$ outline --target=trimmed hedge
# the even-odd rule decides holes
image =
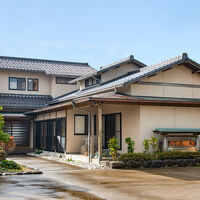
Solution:
[[[139,167],[148,168],[155,168],[166,167],[177,166],[182,167],[191,166],[195,166],[200,165],[200,152],[185,152],[175,151],[173,152],[161,152],[153,154],[137,153],[131,153],[121,154],[119,158],[119,160],[124,162],[125,164],[125,168],[141,168]]]
[[[180,159],[191,159],[200,158],[200,152],[188,152],[174,151],[172,152],[159,152],[154,154],[136,153],[128,153],[122,154],[119,156],[119,160],[125,162],[129,161],[130,160],[138,161],[151,160],[157,160]]]

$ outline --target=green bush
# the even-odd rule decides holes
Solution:
[[[129,137],[125,138],[125,141],[128,146],[127,149],[128,154],[129,153],[133,153],[134,151],[135,142],[130,138],[132,137]]]
[[[173,151],[171,152],[159,152],[155,154],[156,159],[162,160],[175,159],[189,159],[200,158],[200,152],[187,152],[177,151]]]
[[[131,160],[136,161],[152,160],[153,158],[154,157],[150,154],[142,153],[124,153],[126,154],[122,154],[119,156],[119,160],[122,161],[126,162]]]
[[[158,152],[158,141],[156,137],[152,136],[151,135],[151,139],[149,141],[150,145],[152,148],[153,153]]]
[[[13,161],[4,160],[0,162],[0,167],[1,169],[5,169],[8,170],[6,169],[15,170],[21,170],[21,168],[17,163]]]
[[[120,148],[118,145],[118,139],[114,137],[112,138],[108,141],[108,146],[110,151],[110,155],[111,155],[113,160],[116,160],[117,158],[118,153],[118,149]]]
[[[39,154],[43,153],[43,150],[35,150],[37,151],[34,153]]]
[[[185,152],[177,151],[173,151],[171,152],[158,152],[154,154],[138,153],[129,153],[121,154],[119,158],[120,161],[122,161],[126,162],[131,160],[134,161],[139,161],[156,160],[168,160],[185,159],[191,159],[200,158],[200,152]]]
[[[144,151],[146,154],[149,154],[150,150],[150,141],[148,139],[144,139],[143,143]]]

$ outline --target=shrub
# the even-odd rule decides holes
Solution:
[[[128,146],[127,149],[128,154],[129,153],[133,153],[134,151],[135,142],[130,138],[132,137],[129,137],[125,138],[125,141]]]
[[[117,158],[118,153],[118,149],[120,148],[118,145],[118,139],[114,137],[112,138],[108,141],[108,146],[110,150],[110,155],[111,155],[113,160],[116,160]]]
[[[149,153],[150,145],[149,140],[148,139],[144,139],[143,143],[144,151],[145,153]]]
[[[43,150],[35,150],[37,151],[34,153],[39,154],[43,153]]]
[[[73,162],[73,159],[72,158],[68,158],[67,161],[68,162]]]
[[[139,161],[152,160],[153,158],[154,157],[150,154],[142,153],[124,153],[126,154],[122,154],[119,156],[119,160],[122,161],[126,162],[130,160]]]
[[[154,153],[158,151],[158,142],[157,138],[152,136],[150,140],[149,141],[150,144]]]
[[[157,157],[155,158],[161,160],[176,159],[189,159],[200,158],[200,152],[185,152],[177,151],[173,151],[171,152],[160,152],[156,153],[155,157]]]
[[[119,160],[126,162],[130,160],[140,161],[155,160],[168,160],[170,164],[171,159],[172,160],[181,159],[196,159],[199,164],[200,162],[200,152],[185,152],[177,151],[173,151],[171,152],[158,152],[155,154],[137,153],[129,153],[121,154],[119,158]]]
[[[4,169],[17,170],[21,170],[21,168],[17,163],[13,161],[4,160],[0,162],[0,168]]]
[[[10,153],[10,152],[14,151],[15,147],[15,143],[13,139],[14,139],[13,137],[3,131],[3,128],[5,123],[3,115],[0,114],[0,146],[4,149],[6,153]],[[0,110],[1,112],[3,108],[0,105]]]

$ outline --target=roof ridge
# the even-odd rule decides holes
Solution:
[[[182,53],[182,54],[168,59],[154,64],[148,65],[147,68],[155,67],[166,64],[179,60],[183,59],[187,59],[188,57],[187,53]]]
[[[130,59],[130,61],[134,59],[134,56],[133,55],[129,55],[129,56],[123,59],[121,59],[117,61],[104,66],[101,66],[99,71],[100,71],[107,68],[112,66],[115,65],[116,65],[122,62],[129,61]]]
[[[57,63],[75,64],[88,65],[88,66],[90,65],[86,62],[87,63],[81,62],[75,62],[65,61],[51,60],[47,59],[31,58],[20,57],[4,56],[0,56],[0,59],[4,59],[15,60],[19,60],[34,61],[46,62]]]

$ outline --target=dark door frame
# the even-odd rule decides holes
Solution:
[[[113,132],[111,133],[109,133],[107,137],[106,134],[106,119],[105,117],[112,116],[120,115],[120,136],[119,141],[120,139],[119,144],[120,142],[120,148],[119,150],[123,149],[122,148],[122,114],[120,113],[110,113],[108,114],[103,114],[102,118],[104,117],[104,121],[105,119],[104,126],[105,126],[104,129],[105,143],[105,147],[103,148],[107,149],[108,148],[107,143],[108,139],[113,138],[111,137],[115,136],[116,131],[115,128],[115,122],[114,120],[114,124],[112,125],[110,125],[111,126],[107,128],[110,129],[114,127],[114,130],[110,130]],[[108,126],[109,124],[109,123],[107,124]],[[114,119],[115,120],[115,117]]]

